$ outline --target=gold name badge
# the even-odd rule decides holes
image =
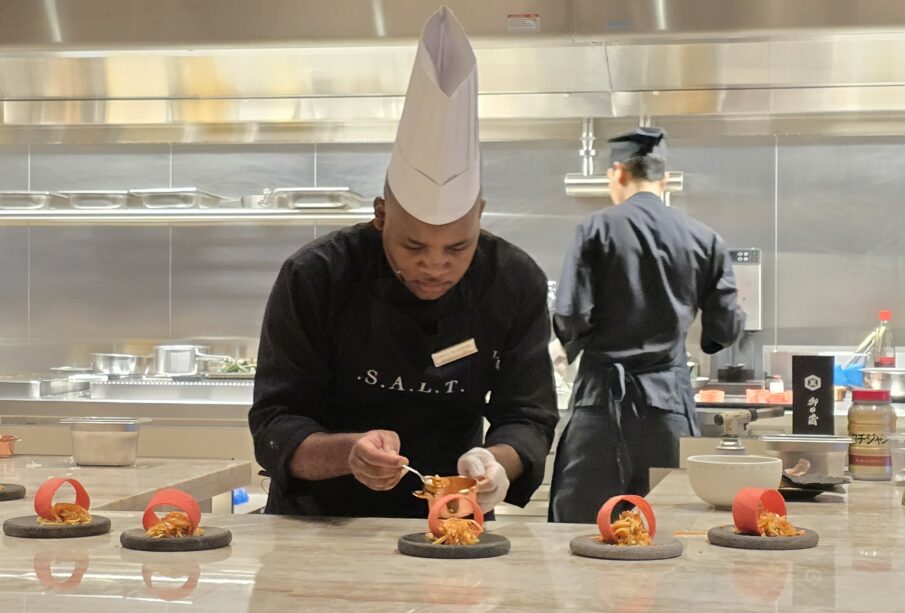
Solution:
[[[479,352],[474,339],[472,338],[432,354],[432,359],[435,367],[440,367]]]

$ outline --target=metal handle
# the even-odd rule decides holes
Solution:
[[[232,356],[226,355],[221,355],[207,354],[200,352],[196,352],[195,357],[198,360],[205,361],[209,361],[230,362],[234,360]]]

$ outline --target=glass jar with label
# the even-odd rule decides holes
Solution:
[[[896,431],[896,415],[891,403],[891,396],[889,390],[854,390],[852,394],[852,403],[848,415],[848,432],[853,441],[850,445],[849,454],[849,471],[856,480],[890,480],[892,476],[891,455],[888,437]]]

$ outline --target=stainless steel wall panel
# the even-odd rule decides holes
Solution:
[[[64,226],[60,227],[32,227],[31,232],[31,335],[38,339],[81,339],[92,341],[132,338],[167,338],[169,334],[169,270],[170,264],[169,227],[86,227]]]
[[[174,146],[173,163],[173,181],[175,186],[194,186],[229,197],[238,198],[244,195],[261,194],[264,188],[310,186],[314,184],[314,145],[239,145],[228,147],[212,145],[186,145]]]
[[[28,334],[28,227],[0,227],[0,338],[25,339]]]
[[[392,150],[392,143],[374,144],[352,145],[326,144],[317,146],[317,185],[324,187],[349,187],[369,200],[382,195],[388,166]]]
[[[314,226],[288,226],[258,225],[254,226],[199,227],[173,227],[173,287],[172,335],[173,339],[204,338],[249,338],[257,342],[266,302],[281,265],[294,252],[314,238]]]
[[[6,146],[0,146],[0,190],[23,190],[28,189],[28,150],[26,146],[8,145]]]
[[[669,168],[685,172],[685,189],[670,195],[672,206],[711,227],[721,235],[729,248],[756,247],[762,249],[762,330],[756,333],[757,347],[749,346],[736,356],[720,356],[717,360],[754,365],[759,361],[759,349],[761,345],[771,346],[775,339],[775,287],[776,253],[774,236],[775,140],[766,138],[709,139],[673,139],[669,144]],[[711,358],[700,349],[700,317],[689,331],[688,349],[701,365],[701,374],[709,375]]]
[[[579,144],[577,139],[573,142],[565,141],[526,143],[493,143],[483,145],[483,195],[487,202],[483,222],[484,227],[523,248],[534,258],[551,280],[558,280],[567,249],[573,237],[575,227],[582,217],[610,204],[609,199],[582,199],[566,196],[562,179],[566,173],[581,171],[581,161],[578,155]]]
[[[807,344],[856,345],[876,323],[878,310],[886,308],[893,309],[895,328],[900,337],[905,337],[905,218],[902,214],[902,178],[905,174],[905,140],[899,137],[883,139],[781,139],[779,161],[780,172],[779,247],[778,279],[780,300],[777,314],[780,344]]]
[[[43,190],[115,189],[169,187],[170,161],[168,145],[34,145],[32,149],[32,189]]]
[[[488,143],[482,145],[483,164],[482,175],[484,197],[487,202],[486,213],[509,213],[576,216],[583,216],[609,204],[608,199],[580,199],[566,196],[563,181],[565,173],[581,172],[581,160],[578,154],[580,130],[576,129],[574,141],[547,141],[528,143]],[[603,142],[598,141],[599,161],[605,165],[608,154]],[[600,134],[600,140],[604,142],[605,136]]]
[[[485,216],[482,222],[484,228],[516,245],[528,253],[546,274],[549,280],[558,281],[561,273],[566,251],[574,235],[575,228],[580,221],[581,217],[563,216],[533,216],[507,215],[505,216]]]

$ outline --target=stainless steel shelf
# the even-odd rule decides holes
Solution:
[[[321,212],[268,209],[200,209],[166,210],[130,209],[110,210],[69,210],[55,209],[33,210],[0,210],[0,225],[68,225],[170,224],[205,225],[210,224],[285,223],[304,225],[351,225],[373,219],[373,211],[368,208],[350,210],[342,212],[330,211]]]

